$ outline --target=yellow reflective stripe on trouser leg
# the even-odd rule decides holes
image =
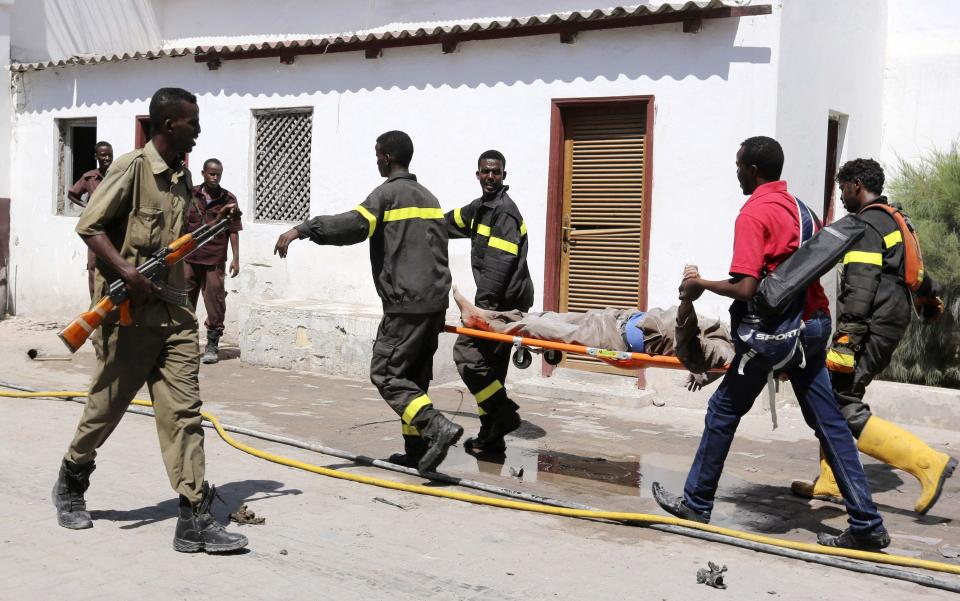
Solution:
[[[522,222],[520,228],[520,233],[521,237],[526,235],[527,233],[527,227],[525,223],[526,222]]]
[[[421,436],[420,431],[414,426],[409,424],[403,423],[402,426],[402,435],[407,436]]]
[[[478,392],[474,393],[475,398],[478,408],[478,414],[482,416],[486,415],[486,411],[482,408],[482,403],[487,400],[499,391],[503,389],[503,385],[499,380],[495,380]]]
[[[883,237],[883,239],[885,248],[889,248],[893,246],[898,243],[902,243],[903,241],[902,232],[898,229]]]
[[[497,237],[491,237],[489,239],[488,245],[513,255],[518,255],[519,249],[518,245]]]
[[[844,257],[843,264],[855,263],[859,263],[882,266],[882,253],[861,251],[849,251]]]
[[[408,207],[407,208],[393,209],[385,211],[383,221],[388,222],[412,219],[443,219],[444,215],[442,209],[438,207],[434,208]]]
[[[402,415],[402,419],[405,424],[411,424],[412,421],[423,407],[427,406],[432,404],[430,398],[424,394],[412,400],[405,408]]]
[[[454,212],[454,219],[457,226],[462,229],[466,228],[465,222],[464,222],[462,217],[461,208],[457,208]]]
[[[376,229],[377,220],[375,216],[371,213],[365,207],[358,205],[356,209],[369,223],[368,238],[372,237]]]

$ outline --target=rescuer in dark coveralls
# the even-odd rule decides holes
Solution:
[[[447,236],[443,213],[438,200],[407,170],[413,154],[413,143],[405,132],[391,130],[377,138],[375,149],[379,174],[388,179],[353,210],[336,215],[315,217],[281,235],[274,250],[282,258],[286,256],[289,244],[295,240],[307,238],[320,245],[351,245],[370,239],[370,258],[375,286],[382,301],[384,314],[374,343],[370,378],[384,399],[401,418],[406,453],[392,455],[389,461],[427,472],[434,471],[463,433],[463,428],[449,420],[434,408],[427,392],[432,375],[433,358],[444,323],[451,281],[448,265]]]
[[[526,227],[518,207],[507,193],[508,186],[504,185],[506,160],[498,150],[488,150],[480,155],[476,175],[482,189],[482,196],[465,206],[449,212],[445,215],[449,236],[453,238],[469,238],[471,242],[471,264],[477,288],[475,302],[477,308],[495,311],[528,311],[533,303],[534,290],[527,263],[527,242]],[[519,406],[508,397],[505,383],[512,345],[460,335],[455,343],[453,356],[462,379],[476,400],[481,426],[477,435],[464,441],[465,449],[472,452],[501,453],[505,450],[504,436],[520,427]]]
[[[857,159],[844,164],[837,176],[843,203],[849,213],[857,214],[867,225],[865,235],[845,254],[838,303],[837,333],[826,358],[836,399],[861,451],[885,463],[908,472],[919,480],[922,490],[914,509],[919,513],[926,513],[938,499],[945,479],[954,471],[956,460],[931,448],[913,434],[872,414],[869,406],[863,402],[866,386],[887,366],[911,319],[911,293],[905,282],[905,256],[903,236],[895,220],[885,210],[865,209],[868,205],[888,202],[883,195],[884,173],[879,164],[871,159]],[[814,482],[795,481],[790,489],[799,497],[838,500],[841,496],[831,468],[821,458],[819,475]],[[929,320],[938,318],[944,306],[936,296],[936,283],[925,273],[921,286],[916,295],[921,316]]]

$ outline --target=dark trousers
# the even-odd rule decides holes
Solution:
[[[432,375],[433,358],[438,346],[438,337],[445,322],[445,311],[422,314],[385,314],[380,323],[373,349],[370,372],[371,381],[391,408],[401,417],[404,437],[419,437],[421,429],[428,423],[434,412],[431,400],[427,394]]]
[[[518,406],[508,398],[505,383],[509,365],[512,345],[460,335],[453,348],[453,357],[462,380],[476,400],[479,414],[482,419],[486,414],[495,415],[518,411]]]
[[[875,506],[853,437],[835,399],[825,364],[826,346],[830,336],[831,322],[828,316],[819,315],[806,322],[802,338],[807,365],[794,367],[788,374],[806,422],[813,430],[834,473],[848,512],[848,521],[853,531],[862,533],[871,531],[883,522]],[[760,366],[748,362],[743,375],[736,373],[742,355],[737,353],[717,390],[709,400],[704,429],[698,450],[684,488],[685,503],[694,510],[704,512],[712,510],[720,476],[740,419],[747,413],[767,383],[767,372]]]
[[[226,306],[225,271],[225,264],[212,265],[198,264],[185,262],[185,272],[187,289],[192,306],[195,310],[202,290],[207,317],[204,325],[208,332],[208,337],[212,334],[218,338],[223,335]]]
[[[858,438],[872,414],[869,405],[863,402],[866,388],[875,376],[879,374],[887,367],[900,340],[869,333],[861,343],[861,349],[856,355],[856,361],[853,373],[832,372],[830,375],[837,402],[854,436]]]

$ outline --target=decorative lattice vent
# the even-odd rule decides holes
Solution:
[[[254,192],[255,220],[296,222],[303,221],[309,216],[310,202],[311,149],[312,127],[312,109],[284,109],[279,110],[255,111],[254,116],[256,124],[255,143],[255,181]]]

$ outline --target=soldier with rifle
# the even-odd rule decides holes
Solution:
[[[98,258],[95,291],[109,296],[91,310],[103,319],[100,335],[93,338],[98,351],[98,364],[84,411],[62,463],[52,495],[60,526],[72,529],[90,528],[93,524],[84,499],[98,448],[106,442],[138,390],[146,383],[153,401],[162,455],[171,485],[179,494],[180,506],[173,546],[177,551],[214,553],[239,550],[248,544],[245,536],[229,532],[209,514],[215,491],[205,480],[204,442],[198,381],[200,358],[197,321],[186,296],[182,261],[169,264],[159,272],[142,269],[157,263],[157,252],[176,244],[187,233],[185,213],[191,198],[191,176],[181,158],[193,148],[200,131],[197,97],[181,88],[162,88],[153,95],[149,108],[153,137],[146,146],[118,158],[93,194],[75,229]],[[103,309],[117,302],[130,299],[124,321]],[[236,205],[225,205],[220,218],[237,214]],[[68,343],[69,326],[61,336]]]

